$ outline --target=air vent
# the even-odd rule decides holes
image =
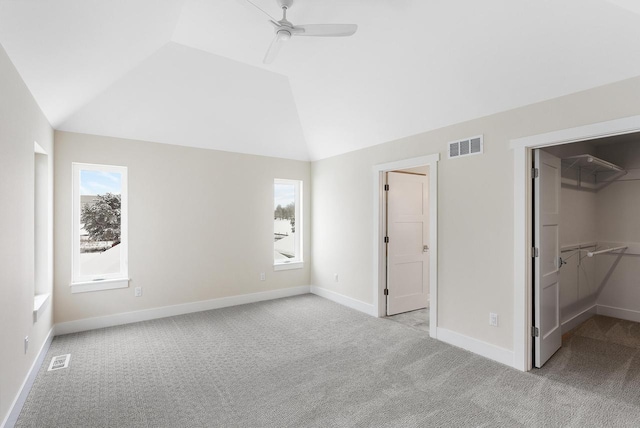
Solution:
[[[483,152],[483,136],[482,135],[473,137],[449,143],[449,158],[453,158],[458,157],[471,155],[482,154]]]
[[[470,154],[470,145],[469,140],[459,141],[460,151],[460,156],[462,156]]]
[[[57,356],[52,358],[48,371],[63,369],[68,367],[70,359],[70,354],[66,354],[66,355]]]

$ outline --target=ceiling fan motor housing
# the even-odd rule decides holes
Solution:
[[[277,31],[277,35],[279,40],[286,41],[290,40],[291,36],[292,36],[291,32],[285,29],[281,29]]]
[[[287,8],[287,9],[291,7],[293,3],[293,0],[276,0],[277,4],[282,8]]]

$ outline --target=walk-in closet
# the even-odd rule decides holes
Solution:
[[[533,232],[537,242],[533,257],[540,257],[534,269],[534,280],[541,290],[534,297],[534,336],[538,335],[537,366],[560,364],[557,360],[562,359],[562,365],[577,364],[597,366],[620,356],[620,364],[629,364],[628,358],[640,360],[640,134],[628,134],[619,136],[540,149],[534,153],[538,163],[534,169],[534,200]],[[556,352],[560,343],[562,347],[560,352]]]

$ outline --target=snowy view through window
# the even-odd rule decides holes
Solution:
[[[120,243],[121,233],[121,210],[122,174],[118,173],[93,170],[80,170],[80,177],[80,239],[80,275],[92,275],[90,276],[117,273],[121,271]]]
[[[274,183],[274,263],[280,263],[285,262],[296,257],[295,250],[295,235],[296,229],[295,220],[295,199],[296,201],[295,186],[292,184]]]

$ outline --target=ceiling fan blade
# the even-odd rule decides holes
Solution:
[[[284,42],[280,36],[276,35],[271,44],[263,60],[263,64],[271,64],[277,55],[281,48]]]
[[[308,36],[331,37],[338,37],[351,36],[357,31],[358,27],[356,24],[309,24],[307,25],[295,25],[294,30],[302,29],[304,31],[296,31],[292,33],[297,36]]]
[[[253,1],[251,0],[236,0],[239,2],[244,4],[245,5],[249,4],[264,14],[272,21],[278,21],[277,19],[273,17],[267,12]]]

